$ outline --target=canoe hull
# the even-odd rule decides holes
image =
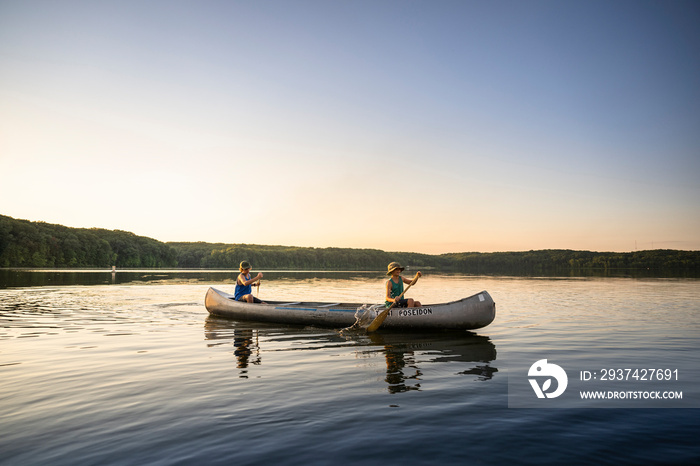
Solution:
[[[303,302],[294,303],[286,302],[268,302],[268,304],[249,304],[235,301],[232,295],[210,287],[205,298],[205,306],[210,314],[239,320],[338,328],[351,326],[355,321],[355,312],[362,304]],[[381,328],[412,329],[478,329],[488,325],[495,319],[495,304],[488,292],[483,291],[472,296],[456,301],[413,308],[396,308],[391,310]]]

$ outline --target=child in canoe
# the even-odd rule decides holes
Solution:
[[[387,275],[392,276],[386,283],[386,297],[385,304],[388,309],[395,301],[397,301],[395,307],[416,307],[421,306],[421,303],[411,298],[402,297],[398,302],[396,298],[404,292],[404,284],[411,285],[411,280],[405,278],[400,275],[404,268],[397,262],[391,262],[388,266],[388,270]],[[422,273],[417,271],[417,277],[421,277]]]
[[[262,303],[262,301],[252,295],[252,287],[257,281],[257,286],[259,286],[259,282],[263,275],[262,273],[258,273],[256,277],[252,278],[250,273],[251,265],[246,261],[242,261],[240,264],[239,269],[241,273],[238,275],[235,290],[234,297],[236,301],[241,301],[251,303]]]

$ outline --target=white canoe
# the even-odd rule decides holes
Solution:
[[[205,306],[210,314],[240,320],[340,328],[348,327],[355,323],[355,313],[363,304],[308,302],[268,301],[264,304],[252,304],[235,301],[232,295],[210,287],[205,298]],[[393,308],[380,328],[425,329],[478,329],[488,325],[495,319],[495,304],[488,292],[483,291],[472,296],[448,303],[433,304],[412,308]],[[373,313],[372,318],[382,309]]]

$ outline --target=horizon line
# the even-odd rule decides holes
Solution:
[[[53,225],[71,229],[96,230],[100,230],[116,232],[124,232],[140,237],[151,239],[164,244],[196,244],[200,243],[205,244],[231,246],[239,245],[252,246],[282,247],[295,248],[320,249],[340,249],[373,250],[391,254],[418,254],[430,256],[440,256],[454,254],[487,254],[510,253],[520,253],[544,251],[559,251],[586,252],[602,254],[608,253],[621,254],[650,251],[668,251],[691,252],[700,251],[699,249],[655,248],[654,244],[684,243],[685,241],[674,240],[658,241],[647,241],[639,243],[635,240],[635,249],[622,251],[607,250],[607,251],[566,248],[548,248],[532,249],[510,250],[502,250],[486,252],[480,251],[460,251],[440,253],[428,253],[412,251],[390,251],[377,248],[367,247],[352,247],[330,246],[321,247],[277,244],[214,242],[200,240],[196,241],[164,241],[154,237],[138,234],[132,231],[120,229],[113,229],[102,227],[74,227],[62,224],[49,222],[41,220],[32,220],[12,217],[8,215],[0,215],[15,220],[49,225]],[[637,244],[646,245],[650,244],[653,247],[649,249],[636,249]]]

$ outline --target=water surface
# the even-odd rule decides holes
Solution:
[[[234,321],[208,316],[202,300],[209,285],[231,291],[235,275],[230,272],[116,272],[4,272],[0,305],[0,464],[312,464],[363,463],[453,464],[630,462],[645,463],[682,463],[700,459],[697,443],[700,425],[697,409],[598,409],[509,409],[509,380],[517,367],[545,357],[584,363],[673,365],[692,381],[700,366],[700,282],[696,280],[601,278],[547,279],[428,274],[411,290],[411,296],[427,303],[449,301],[487,289],[498,305],[495,322],[475,332],[389,332],[340,334],[337,330]],[[265,273],[260,298],[379,303],[382,298],[384,276],[376,273]],[[680,384],[688,403],[698,399],[697,383]]]

